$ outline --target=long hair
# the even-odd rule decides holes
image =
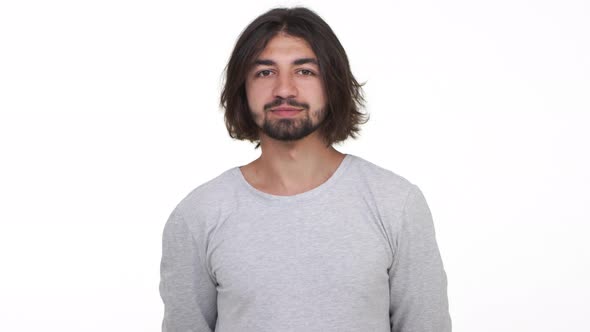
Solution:
[[[323,19],[311,10],[301,7],[292,8],[276,8],[264,13],[247,26],[238,39],[225,70],[225,80],[219,104],[225,111],[224,119],[230,137],[241,140],[257,141],[256,149],[260,146],[259,137],[259,128],[252,118],[247,101],[245,85],[247,75],[257,57],[264,49],[269,41],[280,32],[304,39],[308,43],[318,59],[319,69],[327,98],[326,103],[326,115],[318,130],[328,146],[346,140],[349,136],[356,139],[361,125],[370,120],[368,115],[360,111],[365,105],[362,87],[353,76],[346,53],[333,31]]]

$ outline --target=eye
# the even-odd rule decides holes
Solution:
[[[298,73],[300,73],[304,76],[312,76],[316,74],[312,71],[307,69],[302,69],[298,71],[300,72]]]
[[[269,76],[272,72],[269,70],[262,70],[258,72],[254,75],[257,77],[264,77]]]

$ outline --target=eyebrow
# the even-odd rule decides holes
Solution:
[[[315,64],[317,67],[318,63],[317,60],[314,58],[299,58],[301,59],[297,59],[292,62],[292,65],[297,65],[308,64],[308,63]],[[272,60],[268,59],[257,59],[254,61],[254,65],[260,65],[275,66],[276,62]]]

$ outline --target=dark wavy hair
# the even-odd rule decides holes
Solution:
[[[224,119],[230,137],[240,140],[258,141],[255,149],[260,146],[259,128],[252,118],[247,101],[245,85],[247,75],[259,54],[263,51],[269,41],[279,33],[283,33],[306,40],[318,59],[319,70],[327,98],[326,105],[326,115],[318,130],[328,146],[345,140],[349,137],[356,138],[361,125],[369,120],[369,115],[360,111],[365,105],[362,87],[353,76],[345,50],[328,24],[313,11],[302,7],[276,8],[264,13],[247,26],[238,39],[225,70],[225,80],[219,104],[225,111]]]

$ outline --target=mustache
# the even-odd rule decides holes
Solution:
[[[271,109],[272,108],[280,106],[284,104],[291,106],[305,109],[309,109],[309,104],[301,102],[301,103],[291,98],[278,98],[273,101],[269,103],[264,105],[264,110],[267,111]]]

